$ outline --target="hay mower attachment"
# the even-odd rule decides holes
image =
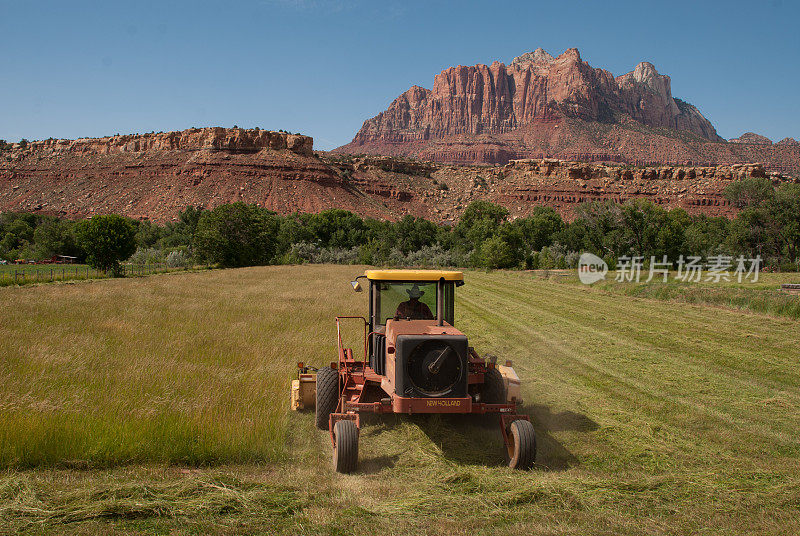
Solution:
[[[463,284],[463,275],[459,272],[416,270],[368,270],[364,276],[369,282],[369,316],[336,316],[338,360],[311,373],[310,368],[299,362],[299,376],[292,384],[292,409],[309,408],[310,385],[314,384],[316,427],[329,431],[333,448],[333,462],[335,471],[349,473],[357,468],[360,413],[443,414],[498,414],[509,467],[529,470],[535,463],[536,442],[534,429],[527,416],[518,414],[517,409],[521,405],[519,380],[510,361],[498,366],[494,357],[481,358],[468,344],[466,336],[453,326],[453,299],[455,287]],[[362,322],[364,334],[363,355],[357,355],[342,343],[342,323],[346,322]],[[361,291],[358,279],[351,284],[356,291]]]

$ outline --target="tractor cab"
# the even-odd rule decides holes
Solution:
[[[403,321],[414,320],[435,320],[440,327],[446,323],[452,326],[454,321],[454,287],[463,285],[463,272],[434,270],[367,270],[364,275],[352,282],[353,288],[360,292],[361,286],[358,279],[365,278],[369,284],[369,321],[371,330],[376,331],[387,324],[389,320]]]
[[[430,336],[432,328],[437,335],[454,335],[466,339],[454,326],[454,288],[464,284],[462,272],[437,270],[368,270],[351,283],[356,291],[362,291],[359,279],[366,279],[369,286],[369,305],[368,328],[371,335],[368,342],[369,366],[378,374],[386,374],[385,368],[388,336],[390,353],[395,349],[398,335],[409,336]]]

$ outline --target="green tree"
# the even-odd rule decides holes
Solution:
[[[580,218],[578,218],[573,221],[565,224],[563,229],[554,235],[553,242],[560,244],[568,251],[581,252],[587,250],[591,250],[596,253],[590,246],[587,237],[589,232],[586,221]]]
[[[156,246],[163,249],[168,248],[192,247],[194,236],[200,216],[202,215],[204,208],[200,206],[189,206],[184,211],[180,212],[178,221],[174,222],[169,222],[161,229],[160,236]]]
[[[692,217],[691,222],[684,228],[684,249],[683,253],[686,255],[697,255],[705,257],[710,255],[722,253],[723,245],[726,241],[729,231],[730,221],[725,217],[709,217],[703,214]]]
[[[775,190],[770,179],[763,177],[749,177],[730,183],[725,190],[725,195],[733,206],[737,208],[743,208],[759,206],[773,199],[775,194]]]
[[[343,209],[330,209],[316,214],[308,215],[306,219],[306,224],[320,246],[325,247],[349,249],[363,244],[366,240],[366,227],[363,220],[357,215]]]
[[[648,257],[655,253],[659,230],[659,224],[663,222],[663,211],[650,202],[637,200],[627,201],[622,207],[620,221],[624,239],[632,254]]]
[[[305,242],[313,242],[315,238],[313,233],[307,226],[308,217],[298,213],[292,213],[280,219],[277,239],[276,254],[281,257],[287,254],[291,250],[292,245]]]
[[[726,242],[727,250],[753,258],[760,256],[764,259],[773,252],[774,239],[769,232],[770,217],[765,209],[758,207],[748,207],[741,211],[731,223],[729,227],[729,232]]]
[[[358,256],[358,263],[362,264],[377,265],[382,265],[387,263],[391,253],[391,241],[384,238],[380,239],[372,238],[366,243],[360,246]]]
[[[616,258],[629,251],[629,243],[625,238],[622,231],[621,214],[621,206],[610,201],[594,201],[587,203],[583,203],[576,208],[576,219],[573,223],[581,232],[586,248],[591,252],[605,259]]]
[[[149,220],[139,221],[136,236],[136,243],[139,248],[153,248],[160,240],[164,234],[165,228],[150,222]]]
[[[800,186],[793,184],[784,184],[776,189],[768,178],[747,178],[731,184],[726,190],[726,195],[733,205],[743,209],[731,224],[727,244],[734,251],[752,256],[761,255],[767,261],[780,266],[786,257],[793,263],[797,258],[800,245]]]
[[[550,246],[553,242],[555,237],[564,229],[565,225],[563,219],[552,207],[536,206],[529,217],[519,218],[513,221],[513,225],[519,229],[522,234],[524,242],[528,249],[536,251],[540,251],[544,246]]]
[[[502,260],[503,267],[509,268],[523,265],[526,259],[526,244],[524,235],[520,227],[512,222],[502,222],[494,236],[500,238],[508,247],[507,257]]]
[[[394,225],[394,245],[397,247],[405,254],[418,250],[423,247],[432,245],[436,242],[437,232],[437,226],[433,223],[422,218],[416,218],[410,215],[407,215]]]
[[[236,267],[268,264],[273,261],[277,248],[277,236],[279,228],[279,218],[272,212],[257,206],[238,202],[232,204],[222,205],[211,211],[204,212],[199,219],[194,239],[196,249],[199,256],[206,261],[225,267]]]
[[[205,209],[201,206],[189,206],[179,214],[179,222],[185,226],[191,236],[193,235],[197,228],[200,218],[204,212]]]
[[[667,211],[659,208],[657,220],[654,224],[658,226],[654,249],[651,254],[656,256],[660,262],[662,256],[666,255],[669,260],[674,261],[684,252],[686,240],[685,231],[691,223],[691,218],[685,210],[678,208]]]
[[[34,236],[35,250],[38,258],[46,258],[58,255],[79,256],[80,251],[76,243],[74,223],[67,220],[60,220],[56,218],[46,217],[37,226],[34,231]]]
[[[782,246],[786,248],[789,261],[794,264],[800,255],[800,184],[783,184],[776,190],[774,200],[770,210],[772,217],[772,228]]]
[[[481,266],[494,269],[507,268],[514,267],[517,263],[513,248],[504,239],[499,236],[493,236],[483,241],[478,251],[478,260]]]
[[[90,219],[79,222],[76,228],[76,236],[79,247],[85,252],[87,263],[94,268],[112,271],[115,277],[122,275],[120,261],[127,259],[135,252],[137,226],[135,222],[116,214],[94,216]]]
[[[507,220],[509,213],[507,209],[499,205],[486,201],[474,201],[468,205],[455,229],[454,245],[468,251],[472,249],[479,250],[483,242],[496,234],[502,222]]]
[[[36,225],[36,221],[34,215],[22,214],[16,216],[4,226],[5,232],[13,234],[18,241],[32,241],[34,236],[34,232]]]
[[[23,213],[9,213],[0,215],[0,256],[11,261],[21,258],[27,259],[36,257],[33,248],[33,242],[34,232],[36,225],[36,218],[33,214]]]

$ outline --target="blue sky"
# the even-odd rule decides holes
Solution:
[[[414,84],[430,88],[435,74],[450,66],[509,61],[516,55],[541,47],[555,55],[575,46],[592,66],[606,68],[616,75],[631,71],[639,61],[647,60],[672,78],[673,94],[697,106],[712,121],[723,137],[730,138],[752,130],[776,141],[788,136],[800,138],[800,2],[786,0],[707,2],[592,1],[576,2],[435,2],[360,0],[312,0],[111,2],[0,0],[0,140],[70,138],[220,125],[282,129],[314,136],[316,148],[329,149],[348,142],[366,119],[382,111],[398,95]]]

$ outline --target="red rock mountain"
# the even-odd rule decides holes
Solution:
[[[782,145],[791,146],[796,146],[800,145],[800,142],[799,142],[793,138],[789,137],[787,137],[783,139],[776,143],[776,145],[779,145],[784,146]]]
[[[542,49],[517,57],[507,66],[496,61],[490,66],[483,65],[450,67],[435,77],[432,91],[415,85],[394,101],[386,111],[367,121],[353,140],[353,145],[382,140],[393,141],[423,140],[461,134],[501,134],[538,122],[548,122],[563,116],[573,117],[589,121],[607,120],[622,112],[646,125],[688,131],[714,141],[721,140],[712,125],[695,107],[672,98],[670,77],[659,74],[651,63],[642,62],[631,72],[616,78],[606,70],[592,67],[581,59],[578,50],[573,48],[554,58]]]
[[[732,143],[746,144],[763,145],[772,145],[772,141],[768,138],[764,136],[752,132],[748,132],[743,134],[737,138],[733,138],[729,140]]]
[[[433,90],[414,86],[393,101],[387,110],[366,121],[350,143],[337,149],[340,153],[409,156],[436,161],[502,163],[517,158],[555,157],[585,160],[607,160],[642,164],[698,162],[712,164],[775,160],[778,170],[800,169],[800,153],[772,158],[730,147],[717,133],[713,125],[694,106],[672,96],[670,77],[659,73],[651,63],[642,62],[631,72],[615,77],[609,71],[591,66],[581,58],[577,49],[570,49],[555,58],[540,48],[516,58],[508,65],[497,62],[487,65],[450,67],[434,77]]]

